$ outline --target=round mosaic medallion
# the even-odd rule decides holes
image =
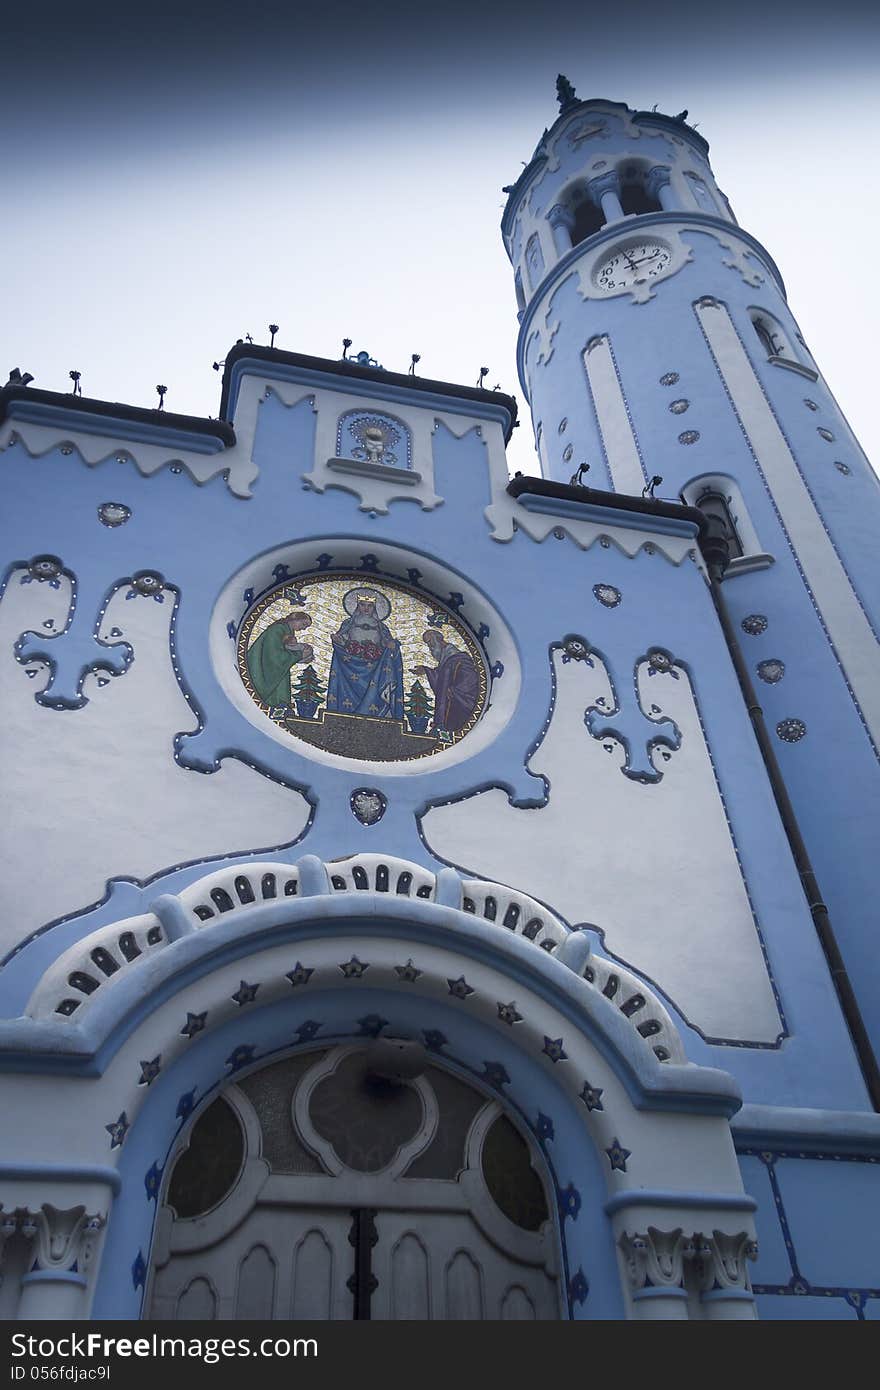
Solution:
[[[145,597],[153,597],[162,592],[165,584],[160,574],[150,571],[145,571],[134,576],[131,582],[132,590]]]
[[[747,634],[756,636],[761,634],[768,628],[768,620],[763,614],[751,614],[742,620],[741,627]]]
[[[676,384],[680,378],[677,372],[672,371],[666,373],[659,378],[660,384],[664,386],[671,386]]]
[[[691,445],[697,442],[700,437],[700,433],[695,430],[687,430],[679,434],[678,439],[681,444],[686,445]]]
[[[799,741],[806,735],[807,728],[804,722],[796,718],[788,718],[779,722],[776,727],[776,732],[781,740],[792,743]]]
[[[650,667],[656,672],[665,673],[669,672],[672,668],[673,664],[671,657],[666,653],[658,649],[653,649],[647,653],[647,659]]]
[[[62,572],[62,562],[57,557],[49,555],[42,555],[33,558],[28,567],[30,577],[40,582],[51,581],[57,581]]]
[[[689,407],[689,401],[683,397],[670,402],[669,409],[673,414],[681,414],[687,411]]]
[[[131,516],[131,509],[124,504],[113,502],[104,502],[98,508],[98,518],[106,526],[112,528],[125,524]]]
[[[777,659],[769,659],[759,663],[757,667],[757,673],[762,681],[773,684],[779,682],[783,677],[785,670],[785,666],[783,662]]]
[[[238,672],[249,695],[268,718],[289,734],[332,754],[367,761],[399,761],[431,756],[460,741],[476,724],[487,703],[489,676],[480,646],[462,619],[423,591],[360,572],[330,572],[282,582],[263,595],[247,612],[237,635]]]
[[[598,584],[593,586],[593,592],[595,597],[602,605],[610,608],[616,606],[620,603],[622,595],[620,591],[614,586],[606,584]]]
[[[834,467],[840,472],[845,475],[849,475],[851,471],[850,467],[846,464],[840,461],[836,461]]]

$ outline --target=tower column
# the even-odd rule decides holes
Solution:
[[[574,216],[568,208],[561,204],[556,204],[550,210],[548,218],[552,231],[554,243],[558,254],[562,256],[572,249],[573,242],[572,237],[574,226]]]
[[[649,170],[645,180],[645,189],[649,196],[657,198],[663,211],[671,211],[676,209],[676,202],[671,184],[670,170],[662,166],[656,166]]]
[[[587,182],[587,188],[590,196],[595,203],[600,206],[607,221],[610,222],[622,219],[624,215],[620,199],[620,182],[617,170],[613,170]]]

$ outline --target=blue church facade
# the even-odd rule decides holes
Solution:
[[[0,449],[8,481],[3,602],[4,777],[12,793],[0,978],[0,1088],[10,1125],[0,1171],[0,1316],[7,1318],[875,1318],[880,1302],[872,1223],[878,1206],[880,977],[873,942],[872,852],[880,809],[878,581],[870,550],[879,486],[800,336],[773,259],[737,222],[708,165],[706,143],[685,121],[577,96],[560,78],[560,113],[509,194],[502,225],[520,312],[519,362],[543,476],[509,478],[504,452],[518,413],[509,396],[387,372],[364,353],[337,362],[241,343],[227,355],[219,420],[200,420],[9,385],[1,394]]]

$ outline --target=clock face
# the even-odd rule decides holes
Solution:
[[[612,252],[599,262],[594,277],[597,287],[610,292],[622,290],[646,283],[660,275],[669,267],[672,258],[670,249],[662,243],[651,241],[630,243]]]

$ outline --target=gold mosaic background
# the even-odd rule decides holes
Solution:
[[[488,687],[485,660],[477,643],[464,625],[445,606],[406,586],[390,583],[365,572],[346,572],[285,581],[259,601],[244,619],[238,641],[238,658],[240,674],[251,696],[262,709],[267,710],[254,690],[246,668],[246,653],[250,646],[268,626],[295,611],[304,611],[312,618],[311,626],[297,633],[296,640],[311,645],[315,651],[312,662],[294,666],[291,673],[295,683],[306,664],[312,664],[326,691],[333,651],[331,638],[348,615],[343,607],[343,597],[353,589],[374,590],[386,596],[392,609],[384,621],[401,645],[405,699],[414,680],[419,680],[434,702],[429,684],[424,677],[415,675],[412,668],[420,664],[433,668],[435,664],[422,639],[422,633],[431,627],[470,654],[481,677],[480,696],[473,716],[452,741],[458,742],[477,721],[485,704]],[[284,592],[300,592],[305,602],[297,603]],[[443,619],[442,627],[427,621],[432,614]]]

